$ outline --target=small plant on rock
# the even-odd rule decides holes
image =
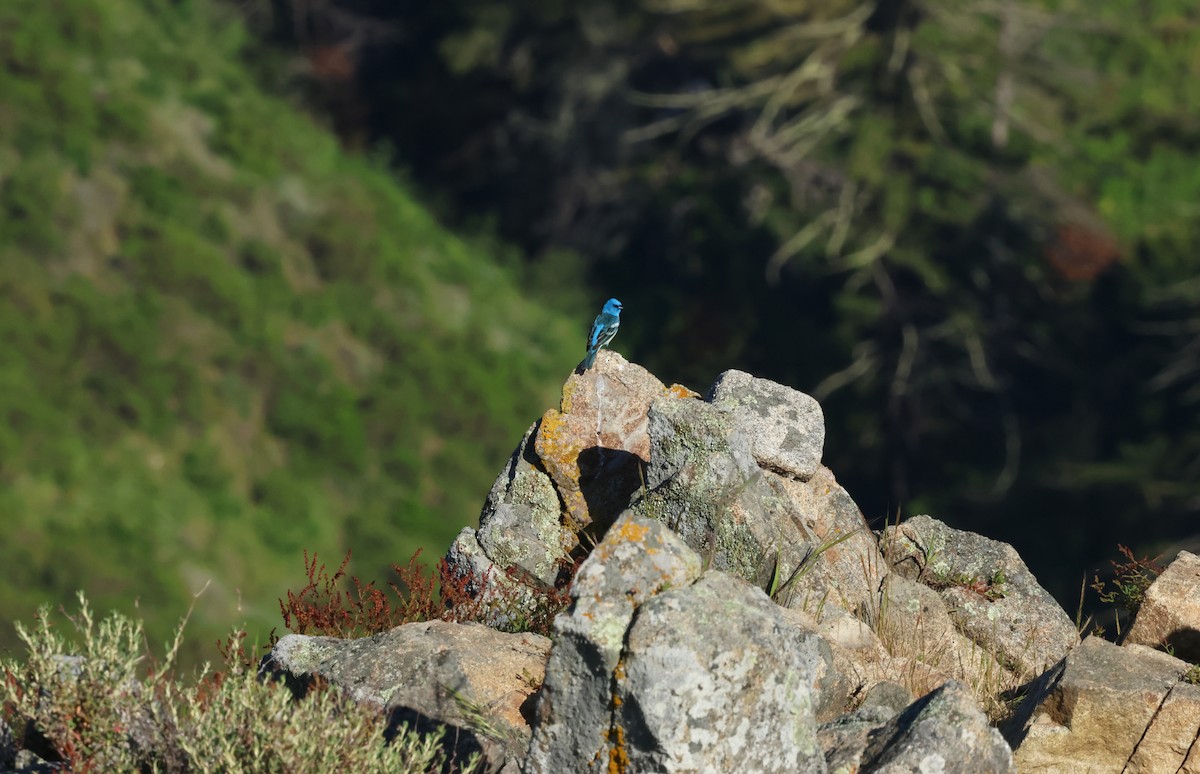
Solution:
[[[1145,592],[1154,581],[1165,569],[1159,561],[1161,557],[1151,559],[1147,557],[1137,558],[1129,547],[1118,544],[1118,550],[1126,559],[1125,563],[1110,559],[1113,570],[1113,577],[1108,581],[1101,580],[1099,575],[1095,575],[1091,588],[1096,591],[1101,602],[1115,606],[1115,622],[1118,638],[1121,634],[1121,610],[1130,618],[1134,616],[1144,600]],[[1097,626],[1094,630],[1096,634],[1103,636],[1105,632],[1102,627]]]
[[[337,569],[331,574],[325,564],[319,564],[317,555],[304,553],[307,584],[297,592],[290,591],[279,602],[284,625],[292,633],[352,638],[383,632],[406,623],[434,620],[485,623],[507,631],[528,631],[549,636],[554,618],[570,601],[568,589],[580,562],[563,567],[555,584],[547,587],[516,568],[507,570],[500,582],[494,584],[459,575],[442,558],[433,569],[421,564],[418,550],[404,566],[391,565],[398,580],[387,582],[388,591],[345,573],[352,554],[348,552]]]

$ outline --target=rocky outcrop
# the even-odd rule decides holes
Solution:
[[[816,472],[822,457],[825,433],[823,412],[816,400],[809,396],[765,379],[760,379],[741,371],[729,370],[720,375],[707,394],[706,401],[722,409],[728,409],[734,421],[749,437],[751,454],[761,467],[804,481],[810,480]]]
[[[481,625],[433,621],[407,624],[375,636],[351,640],[317,636],[288,635],[280,639],[262,663],[261,672],[284,678],[296,693],[303,693],[318,679],[345,691],[351,698],[389,711],[394,721],[420,724],[427,720],[447,724],[471,736],[469,751],[483,751],[496,766],[506,758],[523,754],[529,738],[530,696],[542,681],[551,641],[536,634],[507,634]]]
[[[1125,644],[1140,644],[1171,651],[1175,656],[1195,664],[1200,663],[1200,556],[1182,550],[1176,558],[1152,584],[1147,590],[1134,622],[1125,639]]]
[[[914,703],[882,727],[872,732],[862,755],[861,771],[882,774],[934,771],[950,774],[1005,774],[1015,771],[1012,752],[998,731],[992,727],[968,688],[961,683],[951,681]]]
[[[450,624],[409,625],[363,642],[284,637],[269,660],[269,668],[301,684],[317,675],[379,706],[403,707],[458,727],[491,728],[500,750],[483,747],[492,765],[527,772],[694,772],[757,771],[855,772],[1168,771],[1200,773],[1200,704],[1190,665],[1157,650],[1080,639],[1067,615],[1038,583],[1012,547],[920,515],[876,533],[821,459],[824,429],[820,407],[809,396],[736,370],[722,374],[704,397],[679,386],[668,388],[643,369],[605,350],[592,370],[568,379],[560,405],[531,426],[489,493],[477,529],[464,529],[447,554],[448,565],[474,593],[488,625],[509,629],[527,619],[544,589],[565,580],[575,565],[569,607],[554,619],[552,642]],[[1185,552],[1151,588],[1129,638],[1191,655],[1198,596],[1196,558]],[[1003,737],[988,719],[1008,717]]]
[[[701,575],[700,559],[671,532],[658,522],[631,516],[617,523],[579,571],[572,586],[572,607],[555,620],[556,644],[546,668],[546,680],[537,702],[537,732],[530,746],[529,769],[568,770],[591,761],[607,761],[611,747],[609,735],[612,726],[613,684],[628,628],[639,605],[666,588],[689,585]]]
[[[1020,710],[1007,729],[1021,771],[1072,774],[1106,771],[1152,774],[1156,772],[1200,773],[1200,687],[1183,680],[1190,665],[1165,653],[1137,645],[1122,647],[1092,636],[1033,684]]]
[[[893,569],[938,591],[958,632],[998,659],[1010,671],[1031,679],[1065,656],[1080,640],[1070,618],[1037,581],[1012,546],[972,533],[956,530],[927,516],[918,516],[884,530],[880,541]]]
[[[650,456],[647,417],[650,404],[658,399],[685,400],[699,396],[678,385],[668,388],[645,369],[610,351],[601,351],[593,368],[567,378],[559,407],[547,411],[528,431],[490,490],[480,515],[478,529],[464,528],[446,556],[451,569],[481,595],[525,600],[528,607],[535,604],[530,588],[551,586],[572,564],[571,553],[595,544],[643,484],[643,468]],[[488,623],[503,627],[510,623],[512,615],[501,614]]]
[[[933,772],[972,774],[1005,774],[1016,771],[1011,750],[979,708],[970,691],[961,683],[950,681],[904,709],[898,710],[883,703],[865,704],[858,709],[822,726],[818,734],[831,774]]]
[[[825,680],[832,677],[828,646],[786,623],[779,610],[762,591],[719,571],[709,571],[690,587],[668,590],[644,604],[629,630],[613,698],[618,705],[613,728],[622,731],[632,771],[823,771],[824,759],[816,740],[815,713]]]
[[[787,410],[759,412],[733,400],[728,384],[746,381],[745,374],[734,378],[724,374],[710,393],[720,402],[658,400],[649,410],[650,461],[646,471],[647,494],[634,505],[642,513],[663,521],[715,567],[770,590],[786,606],[815,608],[831,604],[856,614],[874,605],[886,568],[872,533],[857,506],[826,468],[820,467],[812,457],[814,443],[825,434],[812,428],[811,415],[790,407],[807,404],[797,396],[789,401],[779,396],[786,388],[765,380],[752,380],[749,390],[773,396]],[[793,470],[786,474],[760,464],[758,458],[790,461]],[[775,414],[798,415],[805,423],[783,430],[773,425],[781,418]],[[812,470],[803,481],[797,475]]]
[[[787,623],[778,607],[760,590],[716,570],[700,573],[700,558],[661,523],[631,513],[621,518],[581,569],[572,590],[573,606],[555,623],[558,633],[539,702],[526,772],[598,770],[663,771],[822,771],[825,764],[815,738],[815,710],[824,681],[832,676],[828,646]]]

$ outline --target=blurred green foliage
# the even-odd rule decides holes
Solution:
[[[373,578],[423,545],[438,555],[460,527],[474,520],[491,481],[530,421],[555,401],[558,385],[579,359],[584,322],[538,307],[526,288],[546,282],[483,238],[471,243],[448,233],[378,161],[345,154],[332,136],[280,99],[265,94],[243,64],[250,41],[229,8],[198,0],[16,0],[0,5],[0,565],[0,619],[30,618],[41,603],[62,603],[81,588],[102,608],[139,606],[152,638],[164,639],[203,586],[188,640],[208,658],[207,644],[244,619],[262,640],[279,619],[276,599],[303,577],[302,548],[335,558],[353,549],[356,574]],[[1,627],[0,644],[13,643],[12,627]]]
[[[293,0],[253,0],[245,5],[254,26],[307,52],[358,40],[356,90],[370,110],[353,119],[343,82],[314,88],[317,103],[394,145],[399,158],[461,224],[484,218],[533,254],[579,250],[596,284],[626,304],[621,347],[662,377],[702,388],[721,370],[736,366],[812,392],[822,400],[829,426],[826,459],[872,519],[923,512],[1013,543],[1060,598],[1073,606],[1081,572],[1100,565],[1118,541],[1144,549],[1200,530],[1200,431],[1193,417],[1200,397],[1200,260],[1200,110],[1200,14],[1191,0],[1084,2],[1080,0],[596,0],[463,0],[395,5],[331,0],[326,17]]]

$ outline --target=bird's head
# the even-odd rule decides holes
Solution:
[[[621,302],[615,298],[611,298],[606,303],[603,309],[604,313],[612,315],[618,315],[623,308]]]

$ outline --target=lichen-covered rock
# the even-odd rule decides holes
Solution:
[[[824,723],[846,712],[851,703],[851,697],[861,694],[883,678],[883,662],[889,657],[880,640],[870,626],[835,605],[829,605],[812,614],[797,608],[780,608],[781,615],[788,623],[819,638],[823,648],[829,647],[830,673],[820,683],[820,693],[816,709],[817,722]]]
[[[543,675],[550,647],[549,639],[535,634],[506,634],[482,625],[433,621],[407,624],[378,635],[354,640],[291,634],[280,639],[263,661],[262,672],[282,676],[297,690],[302,690],[316,677],[344,690],[354,700],[391,710],[408,709],[428,718],[470,730],[476,722],[469,713],[484,711],[491,727],[502,730],[504,749],[492,758],[522,753],[530,733],[523,708]]]
[[[581,543],[595,543],[642,485],[642,467],[650,455],[646,416],[652,400],[692,401],[699,395],[678,385],[667,388],[645,369],[624,360],[619,354],[603,350],[592,370],[570,376],[564,385],[559,408],[549,410],[527,432],[491,488],[481,512],[478,529],[464,529],[446,556],[451,571],[476,593],[508,599],[536,606],[536,590],[553,586],[571,565],[570,555]],[[504,627],[503,615],[488,623]],[[532,614],[530,610],[513,610],[513,615]]]
[[[1032,678],[1062,658],[1080,641],[1072,621],[1046,590],[1042,588],[1012,546],[966,531],[957,530],[927,516],[918,516],[884,530],[881,541],[895,571],[938,590],[959,632],[1010,666],[1014,673]]]
[[[1162,649],[1168,649],[1181,659],[1194,663],[1200,663],[1200,556],[1182,550],[1176,558],[1147,589],[1133,625],[1123,641],[1127,644],[1139,644]]]
[[[497,478],[485,501],[476,540],[489,561],[504,570],[513,567],[521,568],[543,584],[550,585],[554,583],[562,566],[567,563],[567,552],[564,546],[574,540],[564,536],[561,515],[561,504],[553,481],[542,469],[532,447],[532,440],[539,426],[535,423],[526,433],[510,460]]]
[[[709,561],[711,566],[770,590],[783,606],[816,608],[832,604],[848,611],[863,611],[877,602],[879,587],[888,570],[875,540],[858,507],[826,468],[819,466],[806,482],[759,466],[752,452],[752,434],[733,408],[706,403],[657,400],[649,411],[650,461],[645,478],[650,493],[636,504],[639,511],[664,521]]]
[[[571,587],[572,606],[555,620],[556,637],[537,704],[535,726],[525,769],[532,772],[582,771],[590,767],[603,768],[609,760],[613,688],[627,629],[639,606],[665,589],[690,585],[701,573],[701,560],[680,538],[659,522],[628,513],[618,520],[580,568]]]
[[[1190,665],[1167,654],[1137,645],[1121,647],[1095,637],[1088,637],[1059,664],[1036,681],[1007,729],[1020,771],[1065,774],[1106,771],[1152,774],[1159,772],[1200,772],[1200,688],[1181,679]]]
[[[942,774],[1006,774],[1016,771],[1011,750],[999,732],[991,726],[967,687],[956,681],[951,681],[916,702],[879,729],[870,734],[870,740],[863,753],[860,771],[864,774],[908,774],[912,772],[938,772]]]
[[[863,754],[871,738],[871,734],[886,725],[900,711],[887,707],[863,707],[822,724],[818,729],[818,740],[821,745],[829,774],[857,774],[861,771]]]
[[[572,374],[564,385],[560,406],[545,412],[536,430],[534,444],[540,464],[553,481],[564,511],[564,525],[571,536],[595,523],[601,528],[607,527],[628,504],[630,498],[641,485],[641,467],[648,461],[650,445],[647,433],[647,411],[651,403],[660,399],[678,400],[694,393],[676,388],[669,390],[647,370],[610,351],[602,351],[594,367],[580,374]]]
[[[775,598],[784,606],[813,609],[833,605],[864,618],[878,603],[881,586],[889,571],[874,535],[857,505],[827,467],[820,466],[808,481],[802,482],[768,473],[765,477],[784,493],[782,510],[768,515],[782,521],[783,537],[782,549],[778,553],[777,572],[780,588]],[[787,583],[794,573],[798,575],[795,581]]]
[[[517,573],[512,573],[490,559],[479,544],[476,530],[464,527],[449,548],[445,558],[450,575],[458,580],[476,601],[480,613],[479,622],[504,631],[520,628],[520,623],[540,614],[546,603],[545,586]]]
[[[771,490],[749,451],[749,438],[735,429],[729,414],[700,401],[659,400],[649,410],[650,462],[646,471],[646,485],[652,493],[639,506],[643,512],[663,521],[692,547],[711,559],[711,566],[751,580],[761,580],[765,552],[781,544],[782,522],[769,516],[779,495]]]
[[[536,711],[534,729],[524,770],[528,772],[611,770],[646,771],[822,771],[824,762],[815,738],[815,710],[827,693],[837,690],[828,644],[791,624],[762,591],[715,570],[700,576],[700,557],[661,522],[629,512],[619,519],[580,569],[572,588],[573,605],[555,621],[557,634]]]
[[[696,772],[731,771],[780,772],[824,772],[824,758],[816,738],[815,710],[818,680],[829,664],[818,639],[786,624],[777,608],[761,591],[723,573],[710,571],[692,586],[662,592],[641,607],[629,631],[614,686],[613,760],[626,761],[631,771]]]
[[[721,374],[711,388],[706,399],[717,407],[730,409],[734,418],[750,439],[750,450],[760,466],[806,481],[816,472],[822,456],[825,433],[823,413],[816,399],[783,385],[736,370],[730,370]]]
[[[921,695],[952,679],[971,685],[989,685],[994,691],[1015,688],[1031,676],[1013,674],[1002,657],[960,631],[959,624],[942,595],[927,586],[897,574],[891,574],[884,583],[884,601],[875,627],[891,657],[883,662],[881,676],[906,674],[911,687]]]

